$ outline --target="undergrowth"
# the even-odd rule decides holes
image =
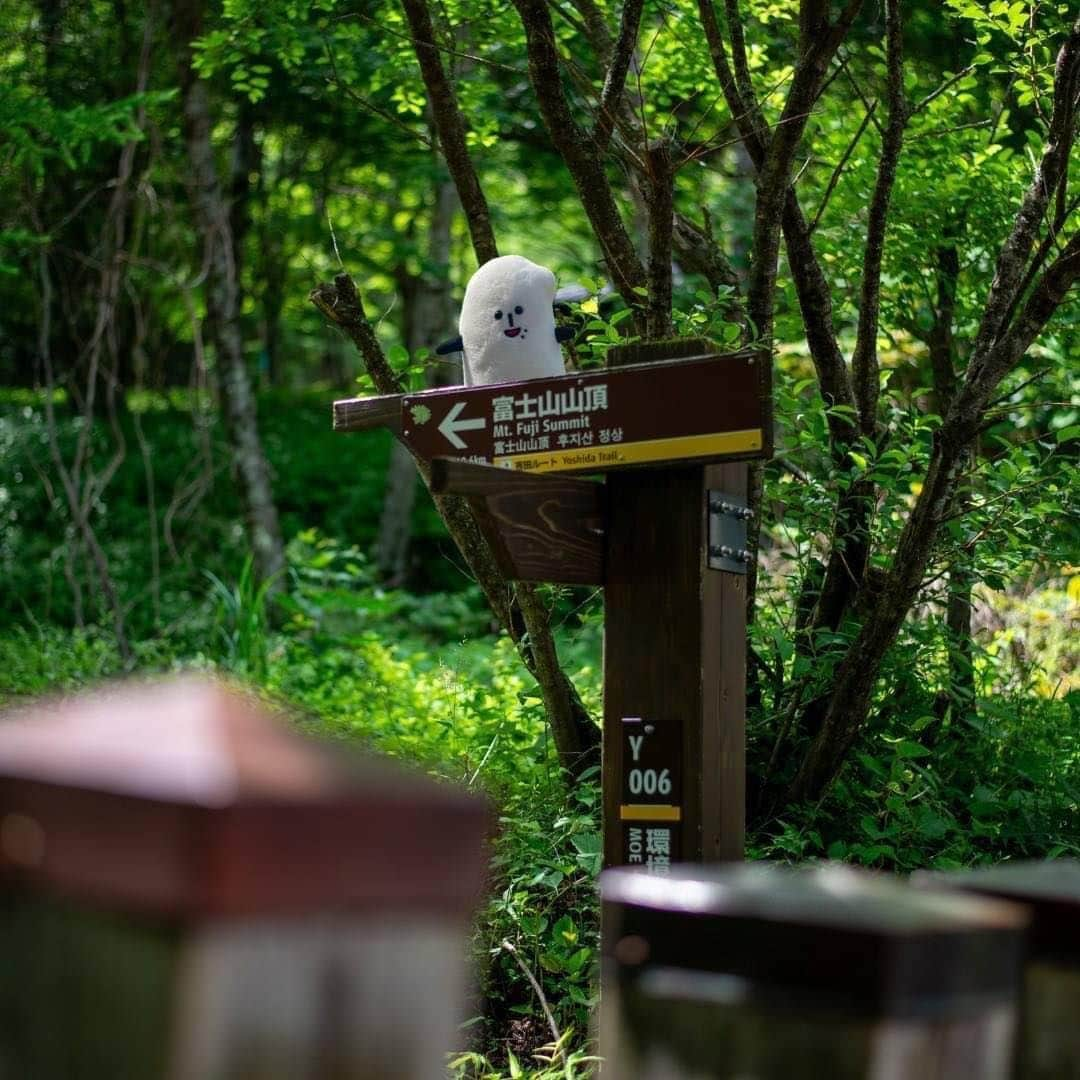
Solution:
[[[288,543],[289,594],[273,601],[245,564],[232,496],[219,485],[175,528],[181,559],[163,556],[156,591],[147,588],[146,514],[139,488],[141,467],[120,471],[96,518],[124,597],[138,671],[208,670],[237,676],[288,707],[304,731],[369,746],[487,795],[500,825],[492,847],[491,890],[472,935],[479,991],[448,1064],[456,1078],[581,1077],[590,1073],[599,939],[595,880],[601,860],[599,776],[593,773],[568,790],[546,727],[541,700],[506,637],[496,635],[478,589],[468,583],[426,506],[417,511],[417,560],[425,567],[416,591],[380,588],[367,560],[385,448],[368,447],[343,470],[340,436],[324,435],[325,409],[302,401],[287,415],[270,410],[268,446],[281,450],[290,427],[301,427],[310,454],[277,457]],[[1013,857],[1080,854],[1076,817],[1080,803],[1080,574],[1068,565],[1038,576],[1028,564],[1029,585],[976,590],[976,706],[957,714],[938,708],[945,660],[941,621],[932,595],[906,627],[884,670],[867,731],[839,781],[819,805],[765,816],[747,839],[751,857],[789,861],[832,857],[892,872],[964,865]],[[35,407],[22,402],[0,429],[0,447],[14,467],[0,498],[0,705],[123,674],[104,611],[88,603],[77,629],[64,576],[63,514],[35,477],[46,466]],[[551,588],[546,597],[556,616],[561,657],[594,716],[600,713],[601,598],[593,591]],[[783,593],[787,565],[772,555],[752,644],[783,680],[801,677],[790,649],[791,598]],[[184,483],[190,420],[178,405],[143,418],[158,425],[156,475],[166,491]],[[774,692],[766,685],[747,717],[750,786],[764,771],[778,731]],[[809,490],[785,496],[790,558],[808,559],[817,496]]]

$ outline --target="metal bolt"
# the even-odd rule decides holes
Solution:
[[[753,511],[747,507],[743,507],[721,500],[716,500],[709,503],[709,511],[715,514],[730,515],[740,520],[750,520],[753,516]]]
[[[709,553],[712,557],[725,559],[742,562],[748,564],[754,560],[749,551],[745,549],[735,549],[727,545],[721,545],[719,546],[710,546]]]

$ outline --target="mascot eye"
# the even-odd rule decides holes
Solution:
[[[514,313],[519,315],[523,313],[523,308],[520,304],[514,307]]]
[[[494,314],[495,320],[499,321],[503,317],[503,313],[501,310],[497,310]]]

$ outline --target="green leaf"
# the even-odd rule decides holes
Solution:
[[[926,756],[930,753],[929,749],[922,745],[913,741],[904,739],[894,745],[894,749],[898,757],[905,759],[913,759]]]

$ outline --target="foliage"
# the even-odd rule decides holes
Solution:
[[[488,618],[474,591],[421,594],[380,588],[362,548],[306,528],[289,543],[290,596],[269,620],[243,561],[190,582],[191,617],[183,632],[138,643],[138,664],[143,670],[216,669],[246,676],[298,713],[298,724],[315,733],[364,743],[489,794],[501,827],[492,852],[493,888],[478,918],[474,949],[483,987],[481,1004],[464,1031],[454,1067],[462,1077],[578,1075],[589,1069],[589,1014],[596,992],[597,911],[594,884],[600,852],[598,782],[594,774],[566,799],[539,702],[522,675],[507,638],[490,638]],[[894,870],[986,862],[1010,856],[1080,852],[1074,823],[1080,799],[1080,697],[1075,688],[1080,592],[1075,574],[1022,593],[984,593],[979,621],[979,712],[973,721],[934,714],[943,661],[940,621],[933,617],[911,623],[888,676],[890,707],[881,711],[852,768],[820,807],[788,815],[749,839],[753,856],[786,860],[828,856]],[[24,617],[0,631],[4,699],[83,685],[120,672],[108,633],[93,627],[75,632]],[[564,613],[560,645],[592,709],[597,707],[600,613],[595,597],[554,590],[548,600]],[[535,993],[505,942],[509,942],[540,983],[562,1034],[567,1057],[546,1067],[539,1057],[552,1038]],[[749,741],[755,769],[769,748],[772,729],[762,709]],[[755,647],[784,654],[784,635],[777,624],[763,620],[755,632]],[[777,574],[768,605],[779,617],[793,602],[781,586],[793,576]],[[795,493],[782,483],[793,530]]]
[[[484,996],[453,1066],[461,1076],[580,1075],[588,1069],[589,1010],[595,991],[598,812],[595,775],[568,792],[556,766],[538,697],[464,572],[429,501],[415,510],[407,588],[383,588],[366,557],[377,529],[390,440],[332,434],[326,404],[360,388],[358,358],[306,302],[309,288],[345,267],[361,281],[366,306],[393,364],[416,389],[438,372],[429,350],[408,353],[409,291],[433,269],[425,237],[446,172],[434,148],[429,105],[402,10],[391,0],[230,0],[209,10],[196,61],[212,96],[218,169],[232,201],[243,343],[259,392],[260,425],[289,554],[289,595],[271,603],[251,570],[218,399],[218,361],[205,333],[204,250],[191,210],[174,45],[160,6],[12,2],[2,17],[7,40],[0,67],[0,702],[122,673],[99,570],[85,554],[54,460],[78,460],[91,470],[117,470],[87,505],[141,669],[204,668],[231,671],[298,708],[305,729],[367,744],[489,793],[503,825],[493,850],[494,888],[475,935]],[[829,856],[898,871],[1076,851],[1078,701],[1080,318],[1075,289],[996,394],[964,470],[956,507],[933,542],[920,590],[874,685],[868,721],[835,788],[816,806],[775,805],[814,735],[794,708],[827,695],[876,595],[922,486],[949,403],[930,355],[951,303],[949,365],[957,377],[969,362],[997,255],[1043,147],[1055,53],[1070,6],[986,0],[904,2],[904,96],[912,108],[883,244],[878,351],[882,395],[874,432],[856,429],[853,409],[824,400],[791,270],[781,254],[775,307],[777,458],[766,467],[748,743],[754,856],[788,860]],[[568,353],[578,367],[598,366],[631,329],[626,304],[604,290],[607,272],[567,171],[543,132],[526,66],[524,29],[511,8],[484,0],[449,0],[432,7],[502,251],[522,251],[597,294],[570,316],[582,326]],[[866,4],[806,122],[794,183],[828,287],[829,328],[850,357],[863,307],[861,254],[882,150],[887,72],[881,5]],[[677,152],[676,208],[713,233],[744,285],[753,254],[755,187],[691,0],[646,10],[628,93],[647,135],[670,134]],[[778,121],[796,66],[796,0],[744,0],[750,76],[769,124]],[[864,489],[871,554],[864,584],[835,626],[812,623],[827,563],[846,554],[837,497]],[[677,267],[674,321],[678,334],[754,340],[742,296]],[[580,590],[549,589],[565,666],[597,712],[600,600]],[[554,23],[572,111],[588,127],[605,71],[574,16]],[[971,585],[972,696],[955,688],[956,646],[946,622],[954,569]],[[645,216],[632,184],[635,132],[619,126],[607,166],[623,216],[640,242]],[[463,221],[451,227],[450,278],[459,294],[475,264]],[[1053,207],[1061,239],[1077,226],[1076,148],[1071,173]],[[109,216],[123,148],[132,148],[131,204],[120,223]],[[114,307],[101,300],[112,251],[127,277]],[[563,1038],[557,1049],[522,963],[540,984]],[[54,365],[53,422],[45,406],[43,356]],[[143,36],[150,46],[147,85],[140,91],[137,65]],[[114,343],[91,378],[89,342]],[[614,28],[621,5],[603,1],[594,7]]]

